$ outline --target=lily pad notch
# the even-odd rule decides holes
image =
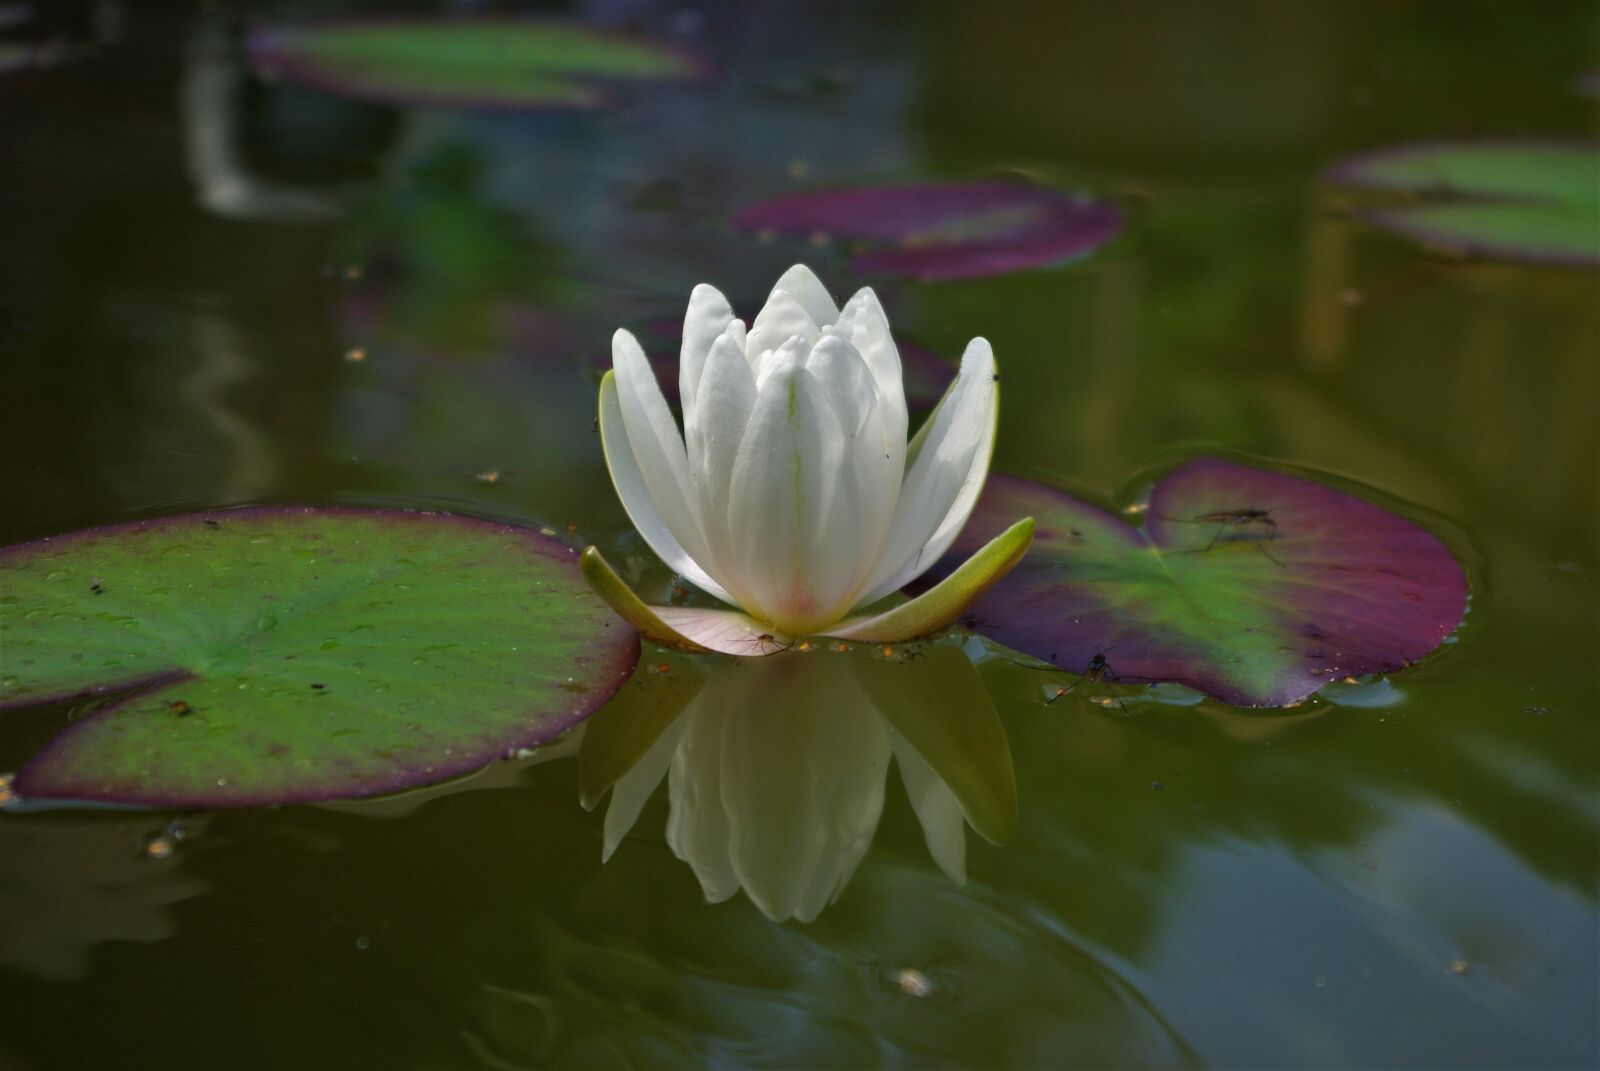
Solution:
[[[77,697],[120,696],[64,729],[20,770],[13,787],[23,797],[162,806],[247,806],[366,796],[447,779],[555,737],[601,707],[623,683],[639,657],[638,636],[595,598],[578,574],[576,553],[556,540],[525,529],[448,514],[344,508],[261,507],[200,513],[89,530],[0,549],[0,710]]]
[[[1182,683],[1230,704],[1265,707],[1293,704],[1342,677],[1391,672],[1412,665],[1449,640],[1468,608],[1468,586],[1464,570],[1444,542],[1421,526],[1351,494],[1292,475],[1215,458],[1198,458],[1166,474],[1151,488],[1141,527],[1051,487],[1014,477],[992,476],[976,511],[941,570],[977,545],[1007,517],[1031,512],[1039,524],[1033,549],[1012,574],[969,608],[977,630],[1018,651],[1077,675],[1098,671],[1107,681]]]

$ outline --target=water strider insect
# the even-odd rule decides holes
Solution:
[[[167,703],[169,709],[174,716],[181,717],[187,716],[195,712],[194,708],[186,701],[182,700],[174,700]]]
[[[1243,509],[1211,511],[1188,518],[1165,518],[1183,523],[1212,524],[1217,526],[1209,542],[1203,547],[1191,549],[1180,553],[1203,553],[1209,551],[1220,541],[1250,542],[1277,566],[1282,567],[1283,563],[1268,552],[1262,544],[1276,540],[1279,526],[1269,510],[1254,508]]]
[[[797,641],[791,639],[786,645],[777,641],[772,633],[763,633],[755,637],[757,642],[763,644],[770,644],[786,651],[794,647]]]
[[[1045,702],[1051,704],[1067,695],[1086,682],[1094,682],[1108,685],[1121,682],[1125,679],[1113,669],[1106,656],[1111,649],[1107,649],[1095,653],[1077,680],[1068,685],[1057,687]],[[1048,671],[1065,672],[1057,665],[1028,665],[1018,662],[1026,668]],[[1111,691],[1110,696],[1125,714],[1129,713],[1121,696]],[[1102,700],[1102,705],[1109,707],[1109,703]]]

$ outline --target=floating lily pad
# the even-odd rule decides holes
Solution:
[[[988,276],[1060,264],[1086,255],[1114,238],[1122,227],[1122,213],[1114,203],[1054,189],[1012,182],[969,182],[850,187],[797,194],[759,203],[739,213],[734,225],[747,231],[860,240],[867,246],[852,259],[860,272],[938,281]]]
[[[1421,659],[1449,637],[1465,614],[1468,592],[1462,567],[1438,538],[1412,522],[1344,492],[1285,474],[1206,457],[1182,466],[1154,484],[1141,528],[1047,486],[1012,477],[991,476],[975,515],[940,569],[963,558],[1014,517],[1033,515],[1038,523],[1032,549],[1011,574],[969,609],[976,629],[1018,650],[1078,674],[1104,667],[1103,679],[1137,683],[1169,681],[1188,685],[1229,703],[1272,707],[1303,699],[1329,682],[1349,676],[1397,670]]]
[[[400,105],[479,109],[588,108],[606,103],[605,82],[685,80],[703,73],[697,61],[681,51],[645,40],[568,23],[514,18],[396,17],[342,19],[253,29],[248,46],[251,59],[263,72],[333,93]]]
[[[1439,143],[1397,148],[1362,156],[1335,167],[1326,176],[1332,184],[1411,196],[1403,202],[1359,209],[1358,217],[1424,243],[1462,253],[1530,261],[1584,265],[1600,264],[1600,143],[1511,142]]]
[[[579,579],[574,552],[552,539],[514,527],[447,515],[350,509],[254,508],[195,514],[88,531],[0,549],[0,709],[70,697],[127,694],[68,727],[18,773],[14,788],[21,795],[157,805],[234,806],[359,796],[440,780],[553,737],[602,705],[625,680],[638,655],[638,638]]]

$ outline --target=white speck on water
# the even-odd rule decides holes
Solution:
[[[899,970],[894,978],[898,988],[908,995],[923,999],[932,995],[934,987],[931,979],[925,973],[915,968],[907,967]]]

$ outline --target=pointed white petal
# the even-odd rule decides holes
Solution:
[[[998,394],[992,351],[986,340],[977,337],[968,345],[955,381],[934,415],[908,468],[890,531],[861,603],[869,603],[899,589],[933,564],[955,539],[974,507],[986,476],[993,447],[998,408]]]
[[[727,515],[732,470],[757,396],[756,383],[736,334],[730,330],[717,338],[709,353],[692,419],[686,410],[686,435],[690,478],[697,501],[696,507],[711,558],[718,563],[719,579],[735,597],[744,597],[730,548]]]
[[[848,301],[835,324],[835,333],[849,341],[864,360],[878,387],[879,406],[882,412],[886,434],[901,443],[900,452],[902,459],[908,422],[900,358],[890,332],[887,318],[874,292],[869,288],[862,288]]]
[[[609,471],[620,500],[631,521],[649,546],[669,567],[706,592],[723,601],[733,603],[733,597],[695,561],[677,537],[649,487],[626,428],[614,372],[602,379],[600,394],[600,419],[602,442]],[[677,512],[686,515],[688,507],[683,503]]]
[[[870,372],[861,356],[847,340],[837,335],[826,335],[817,342],[805,359],[805,366],[820,383],[842,429],[848,435],[854,435],[865,420],[867,415],[877,404],[877,389]]]
[[[680,356],[680,397],[683,409],[686,414],[691,410],[698,393],[698,387],[704,363],[714,340],[726,331],[733,318],[731,307],[722,293],[708,284],[699,284],[692,291],[683,323]]]
[[[789,365],[774,373],[761,389],[733,470],[729,502],[730,542],[739,557],[734,569],[751,596],[744,609],[784,631],[803,635],[843,615],[861,549],[833,535],[856,527],[853,518],[840,516],[839,476],[846,443],[820,385],[804,367]]]
[[[779,279],[773,289],[787,292],[796,299],[818,328],[834,323],[839,315],[838,307],[818,277],[805,264],[796,264],[787,270]]]
[[[892,441],[885,431],[875,382],[861,355],[840,335],[824,335],[807,358],[806,368],[817,378],[846,437],[845,462],[838,474],[839,515],[832,536],[840,546],[851,543],[854,571],[850,576],[846,601],[853,605],[878,555],[894,513],[903,474],[903,462],[897,459],[905,441]]]
[[[820,337],[820,329],[796,298],[786,291],[775,290],[750,326],[746,349],[747,357],[754,363],[758,362],[767,351],[776,349],[792,336],[800,335],[806,340],[805,351]]]
[[[808,352],[816,340],[814,336],[796,334],[790,336],[775,349],[766,351],[757,359],[753,367],[758,392],[773,373],[785,368],[804,366]]]

